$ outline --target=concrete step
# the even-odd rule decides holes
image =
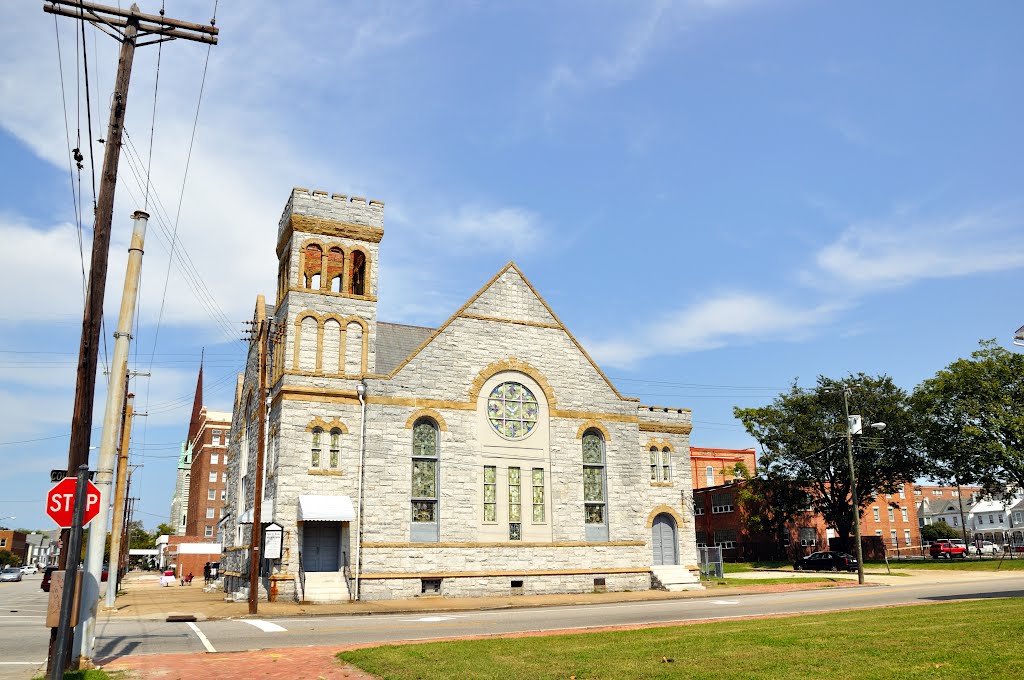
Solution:
[[[343,572],[304,572],[304,588],[303,599],[308,602],[317,603],[344,602],[350,600],[350,594],[347,582]]]
[[[687,567],[680,565],[660,565],[651,567],[652,573],[652,584],[655,589],[671,591],[698,590],[705,589],[698,579]]]

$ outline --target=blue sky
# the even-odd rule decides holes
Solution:
[[[236,340],[258,294],[274,291],[276,222],[293,185],[386,201],[379,288],[380,320],[436,326],[512,258],[622,390],[649,403],[693,408],[693,445],[739,447],[754,445],[731,415],[733,405],[761,405],[792,382],[855,371],[889,374],[907,390],[992,336],[1004,344],[1024,321],[1019,290],[1024,259],[1021,8],[1019,3],[824,3],[796,0],[762,1],[499,3],[457,2],[222,2],[216,8],[222,43],[210,51],[194,149],[183,181],[207,47],[182,41],[163,46],[154,114],[157,47],[145,47],[136,55],[113,234],[107,299],[108,339],[116,320],[132,211],[145,206],[141,184],[154,123],[150,222],[132,367],[153,374],[132,384],[141,411],[132,446],[139,516],[149,528],[168,517],[178,444],[185,437],[200,348],[206,347],[207,404],[228,410],[245,348]],[[18,515],[7,524],[49,529],[42,505],[50,468],[65,467],[82,299],[82,275],[66,139],[88,139],[82,64],[73,21],[43,14],[39,2],[5,3],[0,31],[0,277],[6,293],[0,319],[0,516]],[[86,31],[94,138],[103,137],[117,45],[90,27]],[[204,305],[178,264],[168,269],[168,242],[174,227],[189,261],[202,279]],[[169,16],[206,23],[214,11],[212,0],[168,2]],[[87,157],[83,174],[85,253],[89,253],[91,182]],[[105,385],[100,384],[95,420],[100,422]]]

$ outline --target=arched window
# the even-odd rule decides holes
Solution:
[[[352,253],[351,260],[352,264],[351,269],[350,293],[354,295],[365,295],[366,258],[365,254],[357,250]]]
[[[439,438],[437,425],[431,418],[418,419],[413,428],[411,508],[412,512],[411,541],[417,542],[428,541],[435,542],[439,540],[439,517],[438,513],[439,487]]]
[[[662,457],[661,461],[662,471],[662,481],[667,482],[671,482],[671,461],[670,450],[667,446],[662,449]]]
[[[322,269],[323,264],[322,260],[323,252],[320,246],[313,244],[306,246],[304,257],[303,287],[307,289],[316,290],[320,290]]]
[[[340,466],[340,442],[341,430],[338,428],[333,428],[330,432],[329,468],[336,469]]]
[[[331,247],[328,253],[327,271],[326,275],[329,282],[329,290],[338,293],[342,293],[342,286],[344,271],[345,255],[342,249],[337,247]]]
[[[659,456],[657,447],[653,446],[649,449],[650,459],[650,473],[651,471],[650,481],[653,482],[658,481]]]
[[[310,468],[317,469],[321,467],[322,457],[322,441],[323,428],[317,427],[312,430]]]
[[[605,443],[599,431],[592,429],[584,433],[582,444],[585,523],[586,541],[608,541],[607,490],[605,463]]]

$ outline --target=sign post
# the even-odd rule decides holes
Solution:
[[[67,526],[71,528],[69,540],[59,622],[52,655],[48,662],[48,680],[62,680],[66,666],[72,625],[72,618],[76,598],[82,534],[87,508],[87,497],[95,495],[91,519],[97,514],[99,502],[99,491],[87,480],[88,466],[84,464],[78,468],[77,479],[66,478],[53,487],[47,495],[47,514],[63,528]],[[65,494],[70,486],[70,498]],[[61,523],[67,514],[67,523]]]

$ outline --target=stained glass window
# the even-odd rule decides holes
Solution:
[[[540,468],[533,468],[532,473],[533,497],[533,523],[543,523],[545,519],[544,476],[544,470]]]
[[[413,429],[412,476],[412,521],[423,523],[437,522],[438,484],[438,430],[433,421],[428,419],[418,420]]]
[[[650,478],[652,482],[657,481],[658,477],[658,449],[652,446],[650,449],[650,464],[651,476]]]
[[[509,522],[521,522],[521,508],[522,504],[521,493],[521,469],[517,467],[510,467],[508,470],[509,516]]]
[[[605,524],[606,490],[604,444],[603,439],[596,431],[590,430],[584,434],[582,443],[583,457],[585,520],[586,524],[596,525]]]
[[[484,522],[496,522],[496,466],[484,466]]]
[[[331,430],[330,435],[329,467],[336,470],[339,466],[340,460],[340,430],[336,428]]]
[[[662,481],[669,482],[671,481],[670,466],[671,457],[670,456],[670,449],[666,447],[662,449]]]
[[[311,468],[319,468],[321,464],[321,437],[323,430],[318,427],[313,429],[312,433],[311,454]]]
[[[496,432],[506,438],[515,439],[527,436],[536,425],[539,409],[537,400],[529,389],[517,382],[505,382],[494,388],[488,399],[487,410],[489,422]]]

